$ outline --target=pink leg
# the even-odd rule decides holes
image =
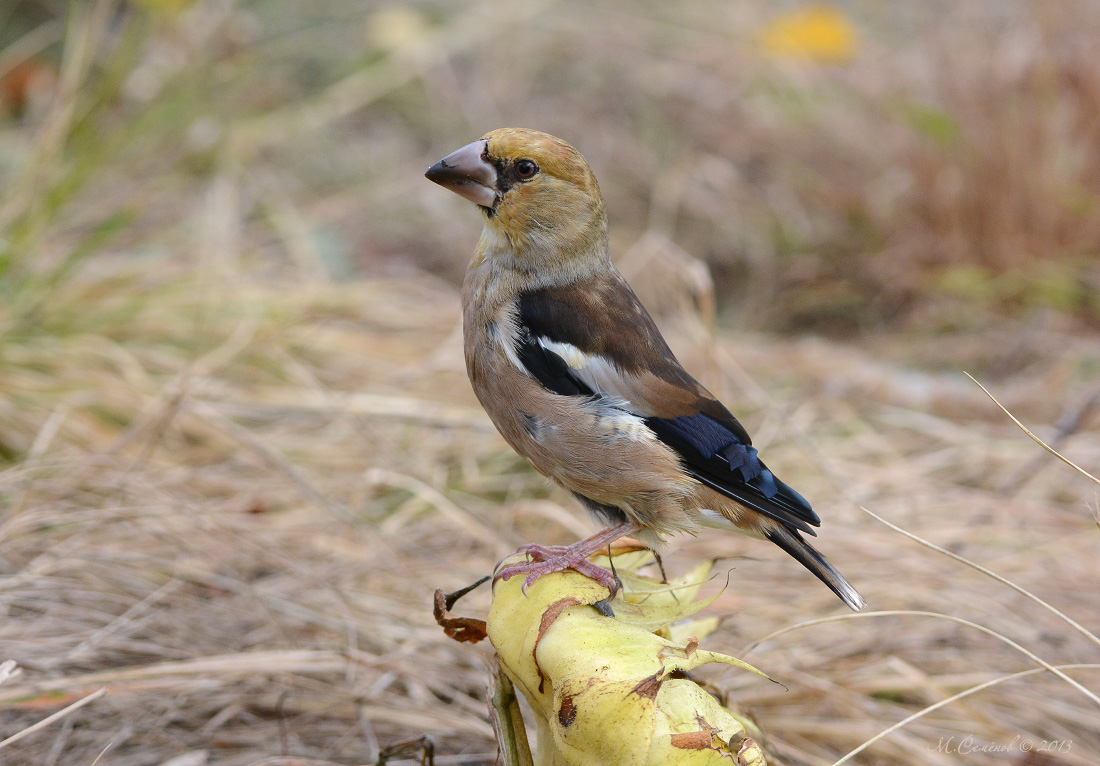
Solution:
[[[619,587],[616,576],[609,571],[590,562],[588,558],[599,552],[616,540],[637,531],[639,527],[630,521],[605,530],[569,546],[545,546],[537,544],[524,545],[519,551],[528,554],[529,563],[506,566],[498,570],[494,579],[507,580],[516,575],[525,574],[523,592],[541,576],[565,570],[572,569],[592,579],[608,588],[610,592],[609,598],[614,596]]]

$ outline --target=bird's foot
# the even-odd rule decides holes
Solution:
[[[628,523],[604,530],[571,546],[546,546],[538,544],[525,545],[518,550],[529,557],[528,563],[510,565],[500,568],[494,576],[494,580],[506,580],[519,575],[525,575],[522,591],[526,596],[526,589],[543,576],[568,569],[572,569],[606,587],[610,590],[609,599],[613,597],[621,587],[621,581],[614,573],[589,561],[590,557],[618,538],[636,531],[636,526]]]
[[[526,595],[526,589],[542,576],[571,569],[593,580],[609,589],[611,598],[616,594],[621,586],[621,581],[610,571],[591,562],[581,553],[568,552],[563,554],[544,556],[528,549],[527,554],[532,560],[527,563],[502,567],[496,574],[495,579],[506,580],[518,575],[526,575],[521,591]]]
[[[553,545],[549,546],[536,543],[531,543],[520,547],[516,552],[528,554],[531,559],[535,561],[544,561],[550,558],[563,556],[568,554],[569,546],[565,546]]]

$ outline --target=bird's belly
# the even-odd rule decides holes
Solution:
[[[540,472],[566,488],[597,503],[621,509],[627,517],[660,535],[696,529],[697,514],[692,512],[695,482],[683,472],[678,456],[659,441],[640,418],[613,405],[614,399],[556,395],[550,392],[524,373],[507,365],[494,365],[471,376],[477,395],[505,440]]]

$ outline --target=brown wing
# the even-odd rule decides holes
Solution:
[[[564,396],[606,396],[624,409],[641,417],[658,438],[678,453],[686,471],[715,490],[794,529],[812,534],[821,521],[803,497],[776,477],[759,458],[747,432],[734,416],[681,366],[638,298],[617,273],[611,273],[563,287],[542,288],[524,293],[517,301],[519,328],[516,353],[525,368],[549,390]]]

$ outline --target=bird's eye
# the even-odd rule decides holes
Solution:
[[[534,161],[527,159],[521,159],[516,161],[514,166],[517,177],[521,180],[527,180],[533,177],[540,170]]]

